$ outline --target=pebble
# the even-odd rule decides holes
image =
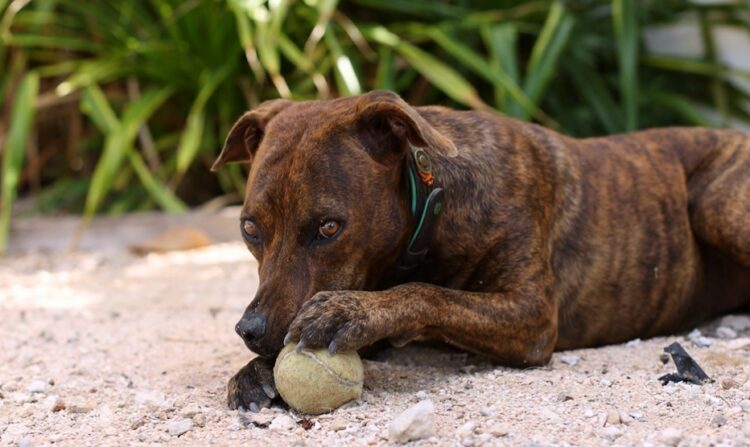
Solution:
[[[492,436],[498,437],[502,437],[506,436],[511,432],[509,424],[499,423],[495,423],[491,425],[488,431]]]
[[[293,429],[297,426],[293,419],[290,416],[283,414],[276,416],[270,424],[269,429],[276,431],[288,431]]]
[[[737,336],[737,332],[734,330],[728,327],[724,326],[719,326],[716,331],[716,335],[718,338],[725,339],[735,339]]]
[[[750,345],[750,338],[745,337],[741,337],[726,342],[726,348],[730,350],[746,350]]]
[[[739,383],[737,382],[733,379],[729,378],[726,378],[721,381],[721,385],[722,389],[726,390],[739,387]]]
[[[427,393],[424,391],[420,390],[415,395],[417,399],[421,400],[425,400],[427,397]]]
[[[561,355],[559,358],[562,363],[572,366],[574,366],[579,362],[580,358],[580,357],[575,355],[569,354],[564,354],[566,355]]]
[[[93,411],[93,407],[91,405],[87,404],[71,404],[67,409],[68,413],[79,414],[84,414]]]
[[[662,430],[659,434],[659,440],[663,443],[671,446],[675,446],[680,443],[683,438],[683,434],[681,430],[671,427]]]
[[[687,335],[688,340],[694,345],[698,347],[708,347],[713,344],[713,340],[708,337],[703,336],[699,329],[695,329]]]
[[[392,422],[389,428],[389,439],[391,442],[404,443],[414,440],[422,439],[435,435],[434,406],[430,400],[423,400],[409,408],[397,416]]]
[[[722,318],[721,322],[721,326],[728,327],[738,332],[741,332],[750,329],[750,317],[743,315],[729,315]]]
[[[145,390],[143,391],[138,391],[135,395],[135,402],[136,404],[154,408],[165,407],[169,407],[168,403],[165,398],[164,394],[158,391],[152,390]]]
[[[52,398],[48,403],[49,407],[52,412],[59,412],[66,409],[66,405],[65,403],[62,399],[57,396],[49,396]]]
[[[614,425],[621,424],[622,422],[619,412],[615,409],[610,409],[607,411],[606,424],[609,425]]]
[[[180,436],[192,429],[193,425],[193,421],[190,419],[182,419],[180,420],[172,421],[168,423],[168,431],[170,435],[175,436]]]
[[[330,428],[334,431],[341,431],[346,429],[347,427],[347,421],[343,419],[339,418],[335,418],[331,423]]]
[[[45,393],[49,386],[47,382],[40,380],[33,380],[27,387],[26,391],[33,394],[36,393]]]
[[[727,420],[725,416],[721,414],[716,414],[718,415],[714,416],[711,422],[711,426],[717,428],[724,426],[727,422]]]
[[[30,447],[32,442],[32,438],[27,436],[22,438],[17,442],[18,447]]]
[[[625,346],[629,348],[633,348],[638,347],[641,345],[641,340],[640,338],[636,338],[636,339],[631,340],[626,343]]]
[[[640,422],[645,421],[645,417],[643,413],[638,411],[634,411],[629,413],[628,412],[628,416],[634,420]]]
[[[620,427],[616,426],[609,426],[602,428],[599,432],[599,436],[608,441],[612,442],[623,435],[623,431]]]
[[[598,383],[602,386],[606,387],[610,387],[612,384],[613,383],[609,380],[607,379],[603,379]]]
[[[744,412],[749,413],[750,413],[750,400],[746,399],[744,399],[739,403],[740,407]]]

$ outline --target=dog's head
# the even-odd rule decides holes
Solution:
[[[284,100],[269,100],[241,117],[229,132],[224,147],[212,169],[216,170],[227,162],[251,163],[240,225],[243,239],[258,261],[260,283],[256,294],[237,326],[237,331],[251,350],[263,356],[273,356],[281,349],[287,329],[303,302],[322,290],[359,290],[373,288],[393,267],[411,231],[411,222],[402,171],[410,143],[437,154],[452,155],[456,150],[453,143],[437,131],[397,95],[389,92],[372,92],[363,96],[326,101],[295,102]]]

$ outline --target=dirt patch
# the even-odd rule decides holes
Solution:
[[[746,328],[726,339],[715,338],[716,323],[703,329],[711,346],[698,348],[679,335],[601,348],[557,353],[549,366],[528,371],[494,367],[475,357],[457,351],[420,346],[389,350],[375,360],[365,360],[365,390],[362,400],[327,415],[307,418],[278,407],[261,415],[267,423],[225,408],[225,382],[250,356],[232,329],[257,287],[256,265],[241,243],[226,243],[188,252],[135,257],[122,250],[90,253],[17,255],[0,259],[0,444],[5,445],[120,445],[162,443],[178,445],[387,445],[389,423],[401,412],[421,400],[432,400],[436,421],[435,435],[413,445],[726,445],[750,444],[750,366]],[[660,385],[658,377],[674,370],[674,364],[660,362],[662,348],[679,340],[716,382],[703,386],[683,384]]]

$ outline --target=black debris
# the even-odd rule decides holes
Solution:
[[[664,348],[665,353],[670,354],[677,368],[677,373],[669,373],[659,378],[663,385],[672,382],[686,382],[701,385],[706,383],[714,382],[701,368],[697,363],[684,349],[678,342],[676,342]]]

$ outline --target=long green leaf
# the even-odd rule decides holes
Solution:
[[[538,104],[549,82],[556,71],[557,64],[560,56],[569,39],[574,23],[573,17],[566,11],[562,1],[553,2],[541,32],[533,47],[527,69],[526,78],[524,84],[524,90],[534,103]]]
[[[531,100],[508,74],[502,70],[493,70],[487,61],[475,52],[469,47],[463,44],[457,39],[448,35],[439,29],[433,28],[428,33],[438,45],[452,55],[468,68],[485,79],[493,83],[495,87],[508,92],[511,96],[521,107],[525,113],[524,116],[533,116],[543,121],[548,121],[548,124],[552,124],[548,118],[541,112]]]
[[[173,213],[183,212],[187,210],[187,206],[180,200],[168,189],[154,177],[147,167],[139,153],[131,147],[127,152],[130,163],[145,189],[147,190],[151,198],[155,200],[163,210]]]
[[[179,146],[177,150],[177,158],[176,167],[178,176],[184,174],[187,170],[197,154],[202,140],[205,123],[205,110],[206,104],[219,86],[229,73],[229,66],[224,66],[218,70],[210,73],[206,76],[202,86],[192,105],[188,115],[186,125],[181,137]]]
[[[392,47],[417,71],[425,78],[447,95],[459,102],[474,108],[487,108],[487,106],[482,102],[473,86],[454,69],[423,50],[411,44],[401,40],[400,38],[383,27],[378,26],[371,29],[363,29],[363,33],[380,43]]]
[[[139,129],[174,91],[172,87],[165,87],[159,90],[153,90],[145,93],[138,99],[130,103],[126,107],[121,121],[107,136],[103,152],[94,171],[84,210],[84,217],[89,220],[93,215],[111,188],[115,177],[129,149],[133,145]],[[94,118],[95,121],[105,123],[109,122],[110,118],[104,117]]]
[[[25,76],[20,84],[14,100],[9,132],[3,149],[2,182],[2,200],[0,214],[0,254],[5,252],[10,229],[11,212],[21,174],[25,152],[35,115],[35,103],[38,96],[39,86],[39,77],[37,73],[32,71]]]
[[[518,58],[517,49],[518,29],[515,23],[509,22],[488,26],[483,26],[481,32],[485,45],[489,51],[489,63],[492,70],[504,74],[518,86],[520,82],[520,76],[517,62]],[[506,98],[507,88],[500,84],[494,84],[494,91],[497,106],[507,114],[516,117],[521,117],[521,106],[515,98]]]
[[[620,79],[620,91],[623,114],[625,118],[624,129],[629,131],[637,129],[638,77],[637,65],[638,59],[638,40],[639,42],[636,2],[631,0],[612,0],[613,19],[618,51],[618,59]]]

